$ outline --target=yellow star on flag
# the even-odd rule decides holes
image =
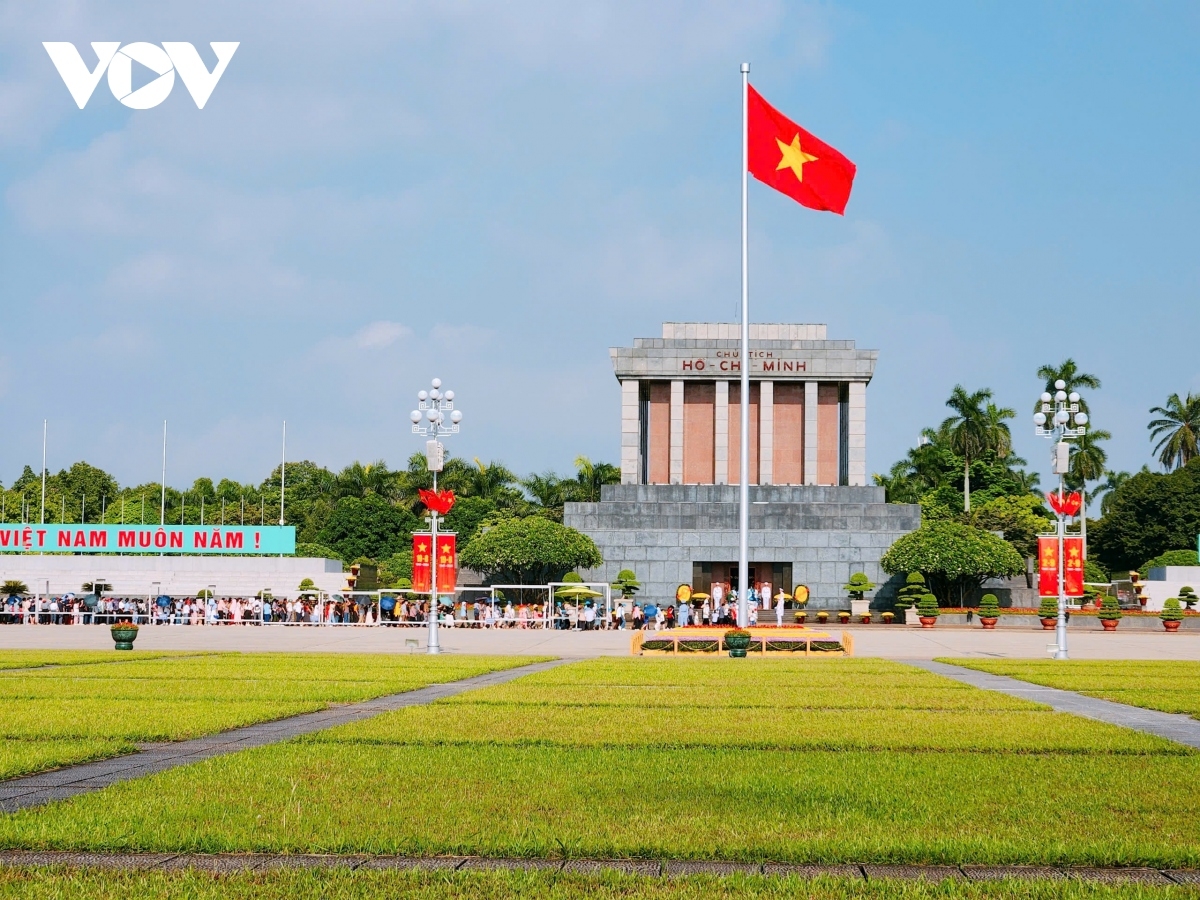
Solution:
[[[803,181],[803,166],[806,162],[817,161],[818,158],[803,151],[800,144],[799,134],[797,133],[789,145],[776,138],[776,142],[781,152],[781,158],[776,168],[777,171],[789,168],[793,171],[798,181]]]

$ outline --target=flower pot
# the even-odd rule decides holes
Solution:
[[[1042,624],[1043,630],[1055,630],[1057,623],[1057,617],[1045,617],[1040,620]]]
[[[870,624],[872,617],[870,613],[865,613],[860,616],[860,620],[862,624]]]
[[[1181,620],[1163,620],[1163,626],[1167,632],[1178,632],[1181,625]]]
[[[733,658],[745,658],[747,655],[747,650],[751,642],[751,637],[747,635],[726,636],[725,644],[729,652],[729,656]]]
[[[1119,620],[1113,619],[1101,619],[1101,625],[1105,631],[1115,631],[1119,623]]]
[[[132,650],[134,641],[138,634],[138,627],[125,623],[122,623],[111,626],[110,632],[115,643],[115,649],[120,650]]]
[[[799,624],[804,624],[806,621],[806,612],[799,612],[795,614],[795,621]]]
[[[981,616],[979,620],[983,629],[990,630],[994,630],[998,621],[998,617],[983,617]]]
[[[933,628],[937,621],[937,616],[919,616],[920,622],[922,628]]]
[[[845,612],[840,612],[838,615],[839,622],[843,624],[847,624],[850,618],[850,614]]]

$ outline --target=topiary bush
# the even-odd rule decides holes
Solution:
[[[874,583],[870,582],[865,573],[858,572],[851,575],[847,584],[843,586],[843,590],[847,591],[851,600],[862,600],[865,592],[872,590],[877,586]]]
[[[1117,598],[1111,596],[1107,596],[1102,603],[1098,616],[1102,620],[1116,621],[1122,619],[1122,613]]]
[[[999,602],[995,595],[989,593],[984,595],[981,599],[979,610],[979,616],[982,618],[998,618],[1000,614]]]
[[[1200,600],[1200,596],[1198,596],[1192,587],[1184,585],[1180,590],[1179,595],[1179,600],[1185,605],[1188,610],[1191,610],[1196,602]]]
[[[926,593],[917,601],[917,607],[919,615],[923,617],[931,617],[935,618],[940,615],[940,611],[936,597],[932,594]]]
[[[1160,619],[1164,621],[1182,621],[1183,617],[1183,613],[1179,598],[1171,597],[1165,600],[1162,610],[1160,614]]]
[[[929,592],[924,577],[920,572],[911,572],[906,576],[905,585],[898,592],[895,607],[900,610],[906,610],[914,606],[922,596]]]
[[[1050,597],[1042,597],[1038,614],[1040,618],[1057,618],[1058,612],[1058,603],[1056,598]]]

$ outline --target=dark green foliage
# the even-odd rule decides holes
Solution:
[[[896,541],[881,559],[881,567],[890,574],[918,571],[923,574],[931,591],[946,605],[964,605],[971,600],[981,584],[989,578],[1016,575],[1024,570],[1024,561],[1010,544],[990,533],[958,523],[942,521],[929,523]]]
[[[1106,596],[1102,604],[1098,615],[1101,620],[1108,620],[1112,621],[1121,619],[1122,615],[1117,598],[1112,596]]]
[[[924,576],[919,572],[910,572],[906,577],[905,585],[899,589],[895,605],[897,609],[904,610],[913,607],[920,598],[928,592]]]
[[[1000,610],[997,597],[994,594],[988,593],[981,598],[979,609],[979,616],[985,618],[995,618],[999,616]]]
[[[932,594],[927,593],[920,598],[917,603],[917,609],[920,616],[927,617],[936,617],[940,615],[940,609],[936,597]]]
[[[1041,599],[1038,613],[1040,618],[1057,618],[1058,612],[1058,602],[1056,597],[1043,597]]]
[[[1200,528],[1200,457],[1172,472],[1160,474],[1144,470],[1130,477],[1107,496],[1108,511],[1102,519],[1089,527],[1089,549],[1110,572],[1131,570],[1169,550],[1188,548],[1194,553]]]
[[[619,572],[615,581],[612,585],[613,590],[619,591],[621,598],[630,598],[634,596],[641,586],[634,571],[629,569],[624,569]]]
[[[1143,579],[1148,578],[1150,569],[1162,567],[1193,567],[1200,566],[1196,550],[1189,549],[1185,550],[1170,550],[1142,564],[1138,569],[1139,573]]]
[[[1179,598],[1171,597],[1165,600],[1160,616],[1163,621],[1180,621],[1184,618]]]
[[[1096,562],[1090,558],[1085,560],[1084,569],[1084,578],[1085,582],[1094,583],[1109,583],[1109,578],[1108,573]]]
[[[296,547],[296,556],[315,558],[324,558],[333,559],[345,562],[345,560],[339,552],[330,547],[315,543],[298,543]]]
[[[1200,598],[1191,586],[1184,586],[1180,588],[1179,599],[1185,604],[1187,609],[1191,610],[1195,604]]]
[[[542,516],[507,519],[481,533],[460,552],[460,564],[479,573],[490,582],[517,584],[545,584],[552,581],[560,581],[565,573],[577,568],[590,569],[602,564],[602,556],[592,540],[579,532]]]
[[[485,517],[497,509],[496,503],[490,498],[467,496],[457,498],[454,506],[443,520],[444,524],[439,526],[442,530],[456,532],[459,546],[463,546],[473,538]]]
[[[319,534],[320,541],[334,548],[342,559],[355,559],[362,557],[373,559],[386,558],[410,546],[413,531],[420,530],[421,524],[416,517],[405,509],[394,506],[377,496],[367,496],[362,499],[347,496],[338,501],[331,516]]]
[[[872,590],[877,586],[870,582],[865,573],[858,572],[851,575],[847,584],[843,586],[843,590],[847,591],[852,600],[862,600],[865,592]]]

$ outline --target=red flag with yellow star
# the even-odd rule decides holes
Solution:
[[[856,166],[841,153],[809,133],[768,104],[752,86],[748,86],[748,172],[762,182],[782,192],[808,208],[843,214],[851,192]]]

